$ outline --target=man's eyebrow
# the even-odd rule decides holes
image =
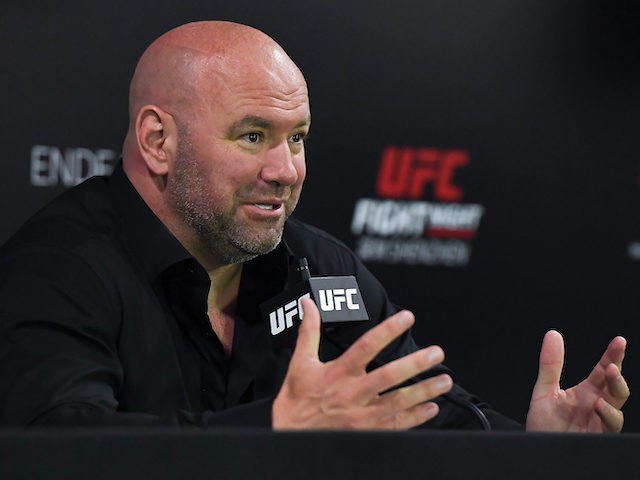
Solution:
[[[242,129],[248,127],[258,127],[266,129],[270,128],[274,125],[269,121],[261,117],[255,116],[246,116],[239,121],[232,124],[231,129],[233,131]]]
[[[273,128],[273,122],[270,121],[262,117],[250,115],[245,117],[231,125],[231,131],[235,131],[243,129],[249,127],[257,127],[265,129]],[[294,128],[298,128],[310,125],[311,120],[309,115],[308,117],[296,124]]]
[[[303,120],[298,123],[295,127],[296,128],[307,126],[309,126],[311,123],[311,119],[310,115]]]

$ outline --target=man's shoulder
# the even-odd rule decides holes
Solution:
[[[289,243],[293,242],[297,243],[316,244],[321,245],[327,248],[333,248],[340,250],[350,251],[349,247],[344,243],[328,232],[320,228],[293,217],[290,217],[287,221],[284,234],[285,240]]]
[[[311,265],[315,265],[321,271],[315,270],[314,274],[333,274],[353,271],[359,262],[352,250],[344,243],[331,234],[324,230],[295,218],[291,217],[287,221],[284,233],[284,239],[290,251],[297,257],[306,257]]]
[[[115,213],[110,202],[106,184],[106,179],[102,177],[94,177],[62,193],[46,205],[26,221],[20,228],[5,244],[2,248],[5,255],[14,252],[37,248],[46,248],[50,249],[61,248],[72,250],[95,239],[108,237],[112,235],[117,221]]]

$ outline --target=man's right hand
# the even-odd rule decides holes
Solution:
[[[449,391],[453,385],[450,375],[442,374],[405,387],[387,391],[443,361],[444,353],[440,347],[433,346],[414,352],[367,373],[366,367],[387,345],[411,327],[415,320],[413,314],[408,311],[398,312],[367,332],[355,342],[337,359],[324,363],[318,357],[320,337],[320,317],[316,306],[311,299],[303,299],[304,319],[300,326],[296,346],[283,385],[273,404],[272,423],[274,429],[408,429],[431,419],[438,414],[438,406],[430,400]]]

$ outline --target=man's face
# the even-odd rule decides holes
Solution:
[[[281,240],[284,223],[297,204],[306,172],[303,140],[310,128],[310,113],[306,84],[301,76],[268,72],[255,68],[253,72],[214,77],[186,117],[178,121],[179,133],[178,149],[173,172],[167,177],[167,190],[171,206],[181,218],[193,243],[190,247],[213,261],[226,264],[240,262],[271,251]]]

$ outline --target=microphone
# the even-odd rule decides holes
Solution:
[[[260,306],[263,317],[267,319],[273,344],[277,347],[293,346],[297,337],[297,329],[303,318],[301,303],[302,298],[312,298],[316,304],[320,313],[321,322],[323,326],[334,325],[352,322],[361,322],[369,319],[359,287],[354,276],[331,276],[311,277],[306,258],[300,258],[297,267],[301,281],[290,289],[264,302]]]

